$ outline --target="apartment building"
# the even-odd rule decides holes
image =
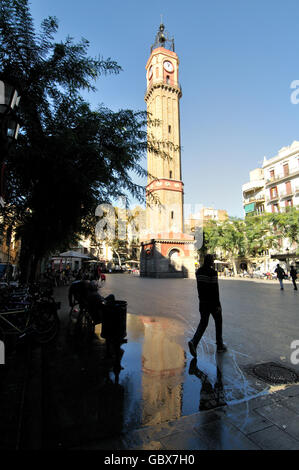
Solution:
[[[284,147],[279,151],[277,155],[268,160],[264,157],[263,167],[265,183],[264,189],[265,193],[265,211],[273,213],[283,211],[285,208],[299,206],[299,141],[294,141],[290,146]]]
[[[277,155],[269,159],[264,157],[262,168],[258,168],[250,172],[250,181],[242,185],[243,205],[245,216],[261,214],[265,212],[272,213],[284,211],[288,207],[299,207],[299,141],[294,141],[291,145],[280,149]]]
[[[228,219],[228,214],[226,210],[222,210],[211,208],[206,207],[202,207],[197,213],[191,214],[185,219],[184,224],[184,229],[186,233],[193,233],[197,227],[203,227],[210,221],[215,221],[222,222]]]
[[[265,188],[264,171],[261,167],[250,171],[250,181],[242,185],[243,201],[243,207],[245,212],[245,216],[250,215],[256,215],[261,214],[265,212]]]

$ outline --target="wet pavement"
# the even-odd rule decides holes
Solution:
[[[198,349],[198,360],[193,360],[188,351],[187,342],[197,325],[198,317],[198,305],[193,280],[156,280],[135,278],[128,275],[110,275],[102,292],[103,296],[114,292],[118,299],[128,301],[127,329],[126,342],[114,349],[112,356],[107,356],[106,342],[101,336],[101,325],[97,326],[96,333],[91,342],[84,344],[74,336],[69,320],[67,301],[67,288],[56,288],[56,300],[62,301],[60,334],[52,344],[36,348],[26,348],[27,356],[20,351],[9,360],[19,364],[16,376],[2,381],[1,402],[7,400],[9,384],[20,380],[15,397],[3,413],[0,428],[3,448],[90,449],[182,449],[222,449],[299,448],[299,434],[297,427],[299,415],[299,386],[272,386],[255,377],[248,365],[269,360],[290,366],[286,350],[294,336],[293,324],[295,318],[294,307],[299,302],[291,292],[282,298],[275,285],[264,287],[251,283],[252,289],[242,280],[242,288],[234,281],[225,281],[220,285],[225,318],[225,336],[229,349],[227,353],[217,354],[214,341],[214,323],[211,323]],[[280,325],[279,333],[275,328],[281,317],[280,307],[284,303],[285,324]],[[276,340],[269,355],[269,337]],[[5,440],[6,429],[12,430]]]

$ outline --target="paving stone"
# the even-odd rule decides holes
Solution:
[[[266,418],[274,424],[279,427],[293,437],[299,440],[299,428],[298,424],[299,420],[298,414],[286,407],[279,403],[275,404],[277,405],[273,405],[257,408],[257,413]]]
[[[249,435],[250,439],[263,449],[266,450],[299,450],[299,441],[295,439],[289,435],[284,431],[276,426],[272,425],[272,426]]]
[[[204,439],[195,432],[180,432],[174,433],[166,437],[161,439],[161,442],[165,450],[208,450],[208,445]]]
[[[288,387],[283,390],[280,390],[276,393],[279,395],[285,398],[285,397],[289,398],[287,397],[299,396],[299,384],[297,385],[292,385]]]
[[[243,410],[237,413],[233,410],[228,410],[225,415],[226,419],[230,422],[242,432],[246,435],[260,430],[264,429],[273,425],[274,424],[264,417],[259,415],[253,410]]]
[[[209,411],[198,413],[193,414],[188,416],[185,416],[176,421],[175,425],[177,430],[183,430],[190,429],[195,425],[207,424],[207,423],[220,419],[220,415],[217,411],[213,410],[214,411]]]
[[[123,441],[127,448],[132,448],[139,447],[143,445],[148,444],[153,441],[157,441],[161,438],[177,432],[179,431],[177,424],[177,420],[172,422],[164,423],[158,425],[141,428],[133,431],[127,434]]]
[[[285,401],[284,405],[288,408],[292,410],[296,413],[299,414],[299,394],[298,396],[290,397]],[[299,417],[298,418],[299,420]]]
[[[216,421],[200,426],[198,426],[195,430],[207,445],[209,450],[258,450],[259,446],[255,444],[234,426],[224,420]]]

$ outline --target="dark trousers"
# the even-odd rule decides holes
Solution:
[[[216,333],[216,340],[217,346],[221,346],[223,344],[222,333],[222,311],[220,306],[216,306],[211,304],[207,304],[203,305],[200,305],[199,312],[200,310],[201,319],[193,338],[192,341],[195,347],[196,348],[208,325],[210,315],[212,315],[214,319],[215,323]]]
[[[296,278],[292,278],[292,280],[294,287],[295,290],[299,290],[297,288],[296,282]]]

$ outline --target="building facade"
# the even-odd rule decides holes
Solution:
[[[242,186],[243,200],[243,204],[245,216],[263,214],[264,212],[273,213],[284,211],[287,207],[299,207],[299,141],[294,141],[291,145],[280,149],[277,155],[269,159],[264,158],[262,168],[258,168],[250,172],[250,181]]]
[[[257,215],[265,213],[265,190],[264,171],[261,167],[251,171],[250,174],[250,181],[246,183],[242,186],[243,200],[243,205],[245,216],[250,215]]]
[[[183,185],[181,169],[180,134],[180,114],[179,101],[182,95],[179,79],[179,59],[174,50],[174,41],[168,39],[164,30],[165,25],[161,24],[154,44],[151,49],[151,53],[146,65],[146,74],[147,86],[145,98],[149,115],[148,128],[148,140],[158,142],[161,149],[166,148],[169,158],[157,155],[149,149],[147,157],[148,169],[148,180],[146,190],[146,234],[141,243],[140,266],[140,275],[151,277],[193,277],[195,272],[193,237],[184,233],[183,194]]]
[[[299,206],[299,141],[294,141],[290,146],[282,148],[275,157],[268,159],[264,158],[263,167],[265,183],[265,206],[266,212],[270,212],[274,213],[283,210],[288,207],[294,207]]]
[[[282,212],[291,207],[299,208],[299,141],[294,141],[291,145],[280,149],[276,156],[269,159],[264,157],[262,168],[258,168],[250,172],[250,181],[242,186],[243,202],[245,217],[253,215],[258,215],[266,213],[277,213]],[[256,265],[261,265],[265,271],[273,271],[277,262],[282,263],[283,267],[288,271],[290,263],[298,263],[298,257],[296,253],[298,247],[294,242],[293,244],[287,239],[279,240],[279,248],[267,250],[267,253],[257,259],[251,260]]]

